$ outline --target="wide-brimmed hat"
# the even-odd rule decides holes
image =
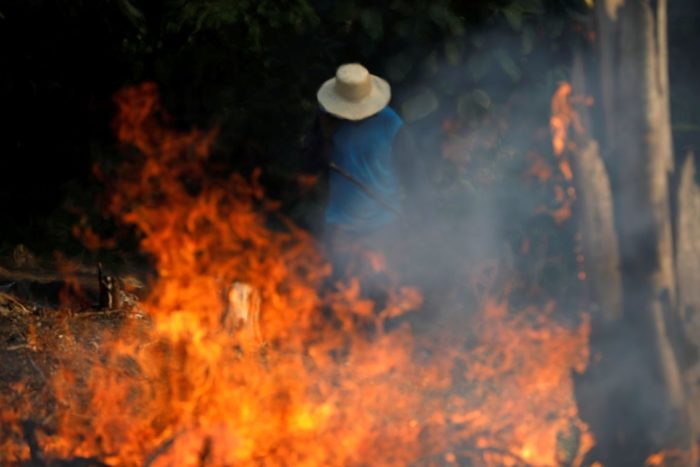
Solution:
[[[343,65],[339,67],[334,78],[327,80],[319,89],[317,95],[318,101],[324,110],[338,117],[350,120],[360,120],[376,114],[387,105],[391,97],[390,85],[383,79],[369,73],[365,67],[356,63]]]

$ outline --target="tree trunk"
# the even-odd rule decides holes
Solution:
[[[676,283],[668,181],[673,165],[669,104],[665,0],[604,0],[597,3],[596,12],[600,45],[601,89],[605,121],[607,152],[615,174],[615,203],[624,291],[624,311],[619,323],[611,324],[607,333],[610,337],[605,348],[611,369],[601,375],[611,377],[606,411],[611,439],[598,439],[601,460],[607,465],[642,465],[649,454],[665,448],[689,448],[686,395],[672,330],[680,322],[677,310]]]
[[[698,285],[700,281],[700,188],[696,181],[695,156],[688,152],[682,166],[679,179],[676,202],[676,269],[678,277],[678,292],[679,312],[685,346],[683,354],[684,371],[688,392],[691,425],[694,433],[700,433],[700,289]]]
[[[588,305],[594,326],[597,329],[622,318],[622,280],[620,270],[620,257],[614,219],[613,197],[610,180],[597,143],[586,130],[591,127],[589,111],[585,104],[576,109],[583,127],[571,136],[572,141],[568,153],[571,162],[577,201],[576,208],[577,230],[580,235],[589,301]],[[581,49],[577,50],[574,59],[571,82],[574,97],[588,95]]]
[[[617,351],[611,344],[617,343],[615,332],[623,318],[623,294],[617,233],[615,227],[612,191],[609,176],[600,153],[598,143],[587,134],[576,134],[569,151],[576,190],[576,217],[584,268],[586,275],[587,307],[591,317],[590,351],[593,356],[584,375],[574,374],[575,389],[579,415],[587,424],[597,440],[597,445],[589,454],[584,466],[607,458],[606,440],[613,440],[619,430],[615,415],[611,416],[611,407],[616,405],[615,399],[610,397],[611,388],[618,384],[615,379],[617,363],[615,356]],[[576,53],[572,74],[572,88],[575,96],[586,95],[581,54]],[[587,109],[579,108],[583,128],[591,128]]]

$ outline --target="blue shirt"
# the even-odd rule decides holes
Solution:
[[[388,106],[377,114],[361,121],[342,121],[333,135],[330,156],[331,161],[359,181],[382,201],[377,200],[346,177],[335,171],[330,171],[329,188],[329,199],[325,214],[325,222],[358,233],[369,233],[396,220],[397,214],[382,203],[383,202],[400,209],[400,198],[398,178],[392,158],[392,143],[403,123],[396,112]]]

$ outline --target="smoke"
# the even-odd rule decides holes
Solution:
[[[387,252],[389,260],[407,283],[415,283],[429,295],[433,289],[443,301],[449,293],[458,291],[464,303],[474,305],[475,295],[479,280],[474,277],[490,266],[499,279],[496,289],[504,290],[509,280],[530,282],[528,287],[542,287],[559,296],[577,284],[578,279],[566,280],[564,271],[576,277],[574,230],[570,220],[556,221],[555,212],[568,200],[557,191],[570,188],[557,166],[558,162],[552,153],[549,129],[549,103],[558,83],[552,70],[564,69],[568,64],[564,59],[537,52],[524,53],[522,42],[503,32],[493,31],[480,35],[489,48],[481,53],[488,63],[480,65],[482,75],[476,83],[472,75],[476,66],[474,57],[463,56],[460,63],[435,63],[433,76],[394,86],[391,106],[401,114],[415,144],[409,158],[399,153],[399,174],[416,174],[401,179],[405,196],[402,207],[403,215],[396,224],[374,235],[381,237],[379,242],[400,253]],[[538,161],[546,165],[553,176],[543,182],[531,174],[531,166]],[[561,288],[552,290],[549,280],[554,280]],[[435,317],[441,307],[436,305],[430,312]]]
[[[367,235],[326,229],[314,240],[334,267],[330,276],[310,237],[276,214],[276,203],[267,201],[257,177],[250,184],[236,174],[225,180],[210,180],[204,162],[215,137],[207,132],[188,135],[125,118],[127,139],[145,156],[166,156],[163,166],[151,163],[114,192],[113,213],[140,227],[142,244],[155,258],[161,276],[147,303],[156,320],[157,351],[132,336],[134,348],[118,344],[93,371],[91,388],[104,398],[80,424],[70,423],[83,402],[68,410],[68,431],[59,434],[98,453],[122,451],[139,460],[152,444],[169,459],[185,453],[215,464],[213,459],[307,461],[372,461],[481,464],[581,465],[595,433],[599,450],[620,445],[616,426],[608,426],[611,406],[640,446],[636,465],[642,464],[651,445],[661,445],[674,420],[655,400],[665,393],[660,376],[648,368],[656,357],[629,319],[601,331],[591,295],[594,266],[584,258],[579,195],[567,152],[554,154],[550,129],[551,100],[561,81],[570,79],[573,43],[590,39],[589,30],[572,21],[566,14],[543,15],[535,31],[526,7],[513,6],[504,13],[508,27],[477,30],[436,45],[420,67],[394,56],[373,72],[392,80],[395,108],[412,138],[410,158],[400,153],[401,212],[396,221]],[[252,352],[237,341],[236,326],[216,315],[224,304],[218,287],[234,280],[257,299],[246,298],[267,326],[269,342]],[[157,109],[155,86],[131,94]],[[141,396],[145,409],[122,414],[120,403]],[[122,111],[153,124],[158,118],[122,103]],[[143,368],[122,376],[120,359],[144,363]],[[317,217],[306,225],[323,225],[323,201],[310,210]],[[130,378],[133,372],[148,374],[156,389],[144,390],[142,378]],[[643,303],[649,291],[634,290],[627,294]],[[650,438],[647,423],[661,420]],[[59,381],[67,402],[70,383]],[[241,447],[238,451],[227,448],[233,438]],[[641,216],[633,230],[647,228]]]
[[[433,75],[398,85],[391,105],[401,114],[414,136],[419,160],[403,162],[420,166],[421,178],[405,188],[419,193],[403,205],[404,219],[379,234],[394,282],[416,286],[424,295],[423,307],[410,318],[418,329],[448,329],[458,334],[488,296],[510,300],[512,314],[529,305],[541,306],[549,299],[556,303],[555,319],[575,328],[583,311],[597,313],[594,322],[621,311],[598,309],[585,275],[600,268],[582,260],[581,223],[575,183],[567,175],[552,150],[549,130],[550,100],[560,80],[569,80],[574,48],[582,52],[589,89],[583,91],[598,96],[596,47],[585,28],[578,30],[568,48],[536,48],[525,54],[526,45],[506,31],[493,30],[474,34],[489,47],[459,60],[433,64]],[[577,400],[583,403],[582,416],[600,438],[598,450],[634,446],[637,450],[627,458],[642,462],[656,449],[665,446],[679,418],[663,400],[668,389],[656,368],[662,366],[656,345],[641,338],[659,324],[629,317],[604,333],[594,331],[592,350],[604,360],[595,362],[584,376],[576,375]],[[673,120],[692,117],[678,97],[689,83],[695,67],[688,64],[678,40],[683,36],[670,25],[671,91],[674,107]],[[617,232],[624,257],[650,262],[648,244],[630,241],[649,230],[653,220],[641,213],[626,217],[626,226]],[[656,298],[636,282],[625,281],[626,314]],[[636,441],[619,444],[615,428],[604,426],[611,418],[610,407]],[[677,348],[678,335],[668,303],[661,319]],[[623,199],[615,208],[627,208],[615,176],[607,160],[613,183],[613,199]],[[602,125],[583,120],[589,137],[599,137]],[[689,6],[674,5],[669,16],[681,20]],[[690,146],[688,132],[676,132],[676,145]],[[363,282],[387,284],[374,273],[368,273]],[[599,102],[586,111],[598,117],[602,111]],[[475,82],[473,72],[481,67],[482,79]],[[627,264],[622,272],[629,276],[635,266]],[[640,389],[635,395],[628,392],[636,384]],[[650,420],[659,420],[651,431]]]

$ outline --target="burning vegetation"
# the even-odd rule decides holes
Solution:
[[[143,48],[128,79],[116,79],[106,96],[125,83],[141,83],[115,93],[109,154],[95,157],[92,176],[104,189],[97,199],[97,213],[82,213],[75,198],[62,207],[81,218],[60,234],[80,239],[83,258],[55,252],[54,261],[12,242],[11,268],[0,258],[0,462],[10,466],[319,466],[697,466],[700,425],[700,194],[692,150],[680,155],[671,123],[666,2],[604,0],[566,5],[538,0],[473,7],[464,2],[393,2],[381,8],[348,2],[298,2],[291,15],[271,3],[212,1],[211,5],[168,15],[172,1],[142,12],[138,1],[105,2],[121,7],[138,33],[118,46]],[[354,102],[363,120],[382,115],[383,142],[399,142],[399,128],[415,130],[421,141],[402,140],[405,155],[416,149],[431,167],[412,166],[416,191],[367,183],[331,159],[325,168],[307,171],[299,139],[311,101],[301,96],[326,69],[306,66],[317,57],[356,56],[358,51],[396,86],[391,109],[361,108],[367,103],[386,105],[391,93],[363,67],[352,63],[324,84],[326,104]],[[322,187],[333,175],[353,185],[367,213],[380,203],[392,213],[388,254],[358,246],[341,235],[324,237],[309,219],[319,210]],[[179,92],[200,78],[162,79],[150,75],[206,62],[194,74],[208,77],[195,91]],[[324,115],[315,127],[326,137],[346,122]],[[180,120],[167,113],[153,80],[158,81],[172,113],[200,113]],[[242,63],[255,64],[235,86],[228,82]],[[464,32],[472,16],[495,30]],[[213,37],[223,44],[211,57],[198,57]],[[402,169],[383,146],[384,168]],[[168,49],[187,37],[187,54]],[[409,35],[425,36],[406,49]],[[226,68],[220,84],[208,79]],[[380,146],[364,133],[366,148]],[[216,127],[201,123],[221,116]],[[266,82],[248,94],[251,82]],[[382,99],[362,101],[376,91]],[[154,57],[153,71],[141,70]]]
[[[439,303],[461,315],[459,326],[414,328],[410,316],[431,313],[418,288],[391,285],[380,311],[362,292],[357,278],[330,283],[330,268],[312,237],[277,213],[255,176],[249,181],[237,174],[225,179],[208,177],[204,166],[216,131],[176,131],[163,125],[156,87],[148,83],[119,93],[115,131],[128,152],[123,165],[111,180],[105,209],[138,232],[142,251],[151,257],[155,271],[146,296],[124,309],[109,325],[85,326],[86,317],[67,310],[51,314],[51,332],[46,326],[46,314],[26,312],[27,347],[17,351],[51,355],[51,361],[36,366],[47,388],[32,388],[32,378],[17,380],[3,396],[0,456],[10,464],[65,461],[131,465],[579,465],[594,440],[578,416],[571,372],[583,372],[588,360],[588,320],[583,313],[572,323],[556,318],[556,303],[550,300],[536,307],[508,304],[512,278],[480,279],[472,267],[471,278],[482,286],[471,310],[447,293]],[[54,334],[56,325],[63,330],[58,345]]]

